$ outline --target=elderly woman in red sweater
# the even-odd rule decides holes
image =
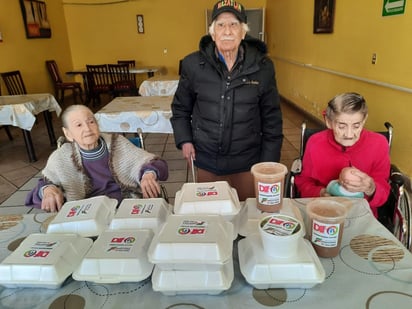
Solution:
[[[308,140],[303,158],[303,169],[301,174],[296,177],[296,186],[301,197],[312,197],[336,195],[357,196],[358,192],[368,201],[373,213],[377,217],[377,208],[385,203],[388,197],[390,186],[388,181],[390,170],[389,146],[385,137],[381,134],[364,129],[368,114],[368,109],[364,98],[356,93],[344,93],[338,95],[331,100],[326,108],[325,119],[327,129],[313,135]]]

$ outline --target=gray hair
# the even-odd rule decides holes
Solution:
[[[349,114],[353,114],[359,112],[363,114],[365,118],[368,113],[368,108],[364,97],[357,93],[351,92],[343,93],[336,96],[328,102],[325,115],[328,119],[333,120],[335,116],[342,113]]]
[[[90,111],[91,114],[94,115],[92,111],[87,106],[79,104],[75,104],[67,107],[63,112],[61,116],[62,125],[64,128],[68,128],[68,118],[69,114],[75,111],[81,110],[85,110]]]
[[[209,27],[209,29],[208,30],[210,35],[213,36],[214,34],[214,29],[216,21],[217,20],[214,20]],[[245,23],[241,22],[241,25],[245,33],[247,33],[251,30],[250,29],[247,23]]]

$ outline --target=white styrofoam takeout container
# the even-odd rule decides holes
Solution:
[[[325,277],[325,272],[321,263],[312,246],[308,240],[301,237],[297,255],[286,258],[275,258],[265,255],[261,239],[259,234],[252,234],[243,239],[238,242],[238,250],[240,270],[246,281],[257,289],[280,288],[310,288],[324,281]]]
[[[206,271],[204,270],[162,270],[157,264],[155,267],[152,276],[152,287],[154,291],[159,291],[166,295],[171,296],[178,294],[203,294],[216,295],[230,288],[230,287],[234,278],[233,259],[229,259],[220,269]]]
[[[35,233],[30,235],[20,244],[18,248],[2,261],[0,265],[0,284],[9,288],[30,287],[56,289],[61,287],[66,278],[71,275],[80,263],[83,257],[94,243],[91,239],[81,237],[76,234],[45,234]]]
[[[155,234],[164,223],[166,219],[171,213],[169,206],[163,198],[148,198],[146,199],[124,199],[120,204],[110,224],[110,229],[151,229]]]
[[[219,181],[215,182],[191,183],[184,183],[182,187],[176,194],[174,208],[174,214],[218,214],[223,216],[227,221],[232,221],[239,212],[241,208],[236,189],[230,187],[226,181]]]
[[[188,270],[207,270],[218,269],[232,257],[232,253],[233,243],[232,239],[233,231],[233,224],[225,220],[219,215],[170,215],[160,231],[154,237],[148,251],[148,257],[150,262],[158,265],[161,269]]]
[[[137,282],[148,278],[152,272],[154,265],[149,262],[147,256],[147,251],[153,236],[153,232],[149,229],[142,229],[138,230],[108,230],[103,232],[97,239],[78,267],[73,273],[73,279],[80,281],[89,281],[99,283]]]
[[[256,198],[249,198],[245,200],[245,204],[242,208],[238,218],[239,224],[238,222],[239,228],[238,232],[242,236],[247,237],[247,236],[255,233],[259,233],[259,223],[261,219],[274,213],[263,212],[257,208]],[[283,203],[281,208],[279,214],[290,216],[295,218],[302,224],[303,232],[305,229],[304,222],[300,211],[298,207],[292,204],[294,201],[290,199],[283,199]]]
[[[74,201],[66,202],[62,207],[55,217],[50,223],[47,229],[47,233],[76,233],[84,237],[94,237],[100,235],[103,231],[109,227],[110,222],[114,216],[117,204],[118,203],[116,199],[112,199],[105,196],[97,196],[91,198]]]

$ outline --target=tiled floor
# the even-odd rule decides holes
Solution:
[[[44,166],[50,153],[55,149],[50,145],[45,127],[43,116],[40,116],[31,133],[38,161],[34,163],[29,163],[27,154],[21,130],[19,128],[11,127],[12,134],[15,140],[9,142],[5,130],[0,130],[0,214],[15,214],[35,212],[40,211],[23,206],[25,197],[29,191],[36,183],[41,170]],[[168,162],[169,168],[169,180],[164,184],[170,198],[170,203],[173,204],[175,194],[187,180],[187,174],[190,178],[191,172],[187,173],[187,169],[186,162],[182,159],[181,152],[176,149],[174,142],[173,135],[169,134],[145,134],[145,146],[147,150],[161,156]],[[281,154],[281,162],[290,168],[293,159],[297,157],[300,138],[300,125],[303,120],[310,120],[303,114],[287,103],[282,102],[283,120],[284,133],[285,137]],[[56,136],[61,135],[61,126],[60,119],[53,113],[54,125],[54,129]],[[62,108],[71,103],[68,97],[66,102]],[[316,125],[316,123],[310,122],[309,125]],[[108,102],[109,98],[105,98],[104,102]]]

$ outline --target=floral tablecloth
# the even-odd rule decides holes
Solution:
[[[240,271],[237,246],[239,239],[234,242],[233,259],[235,275],[230,288],[217,295],[189,294],[185,295],[167,296],[152,290],[151,277],[139,282],[114,284],[99,284],[90,282],[76,281],[70,277],[60,289],[50,289],[26,288],[8,289],[0,286],[0,308],[7,308],[117,308],[269,308],[397,308],[410,308],[412,301],[412,256],[391,233],[375,220],[366,201],[362,199],[354,199],[347,202],[350,209],[345,225],[340,253],[336,258],[320,258],[326,276],[323,282],[307,289],[278,288],[274,289],[256,289],[247,282]],[[50,214],[0,216],[0,259],[2,260],[19,244],[21,239],[31,233],[44,231],[50,219]],[[302,199],[290,200],[286,199],[284,203],[289,203],[289,207],[296,207],[305,221],[305,206],[310,199]]]

